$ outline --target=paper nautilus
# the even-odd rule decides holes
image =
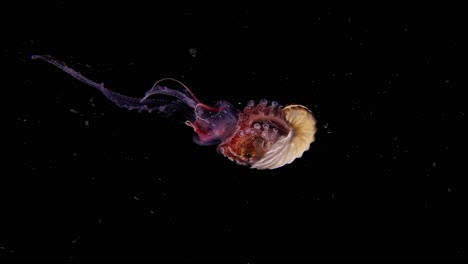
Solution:
[[[141,98],[130,97],[111,91],[100,84],[90,80],[60,61],[48,55],[34,55],[31,59],[41,59],[59,68],[81,82],[97,89],[106,97],[120,107],[131,110],[155,112],[165,115],[171,115],[177,112],[186,118],[185,124],[193,128],[196,133],[193,140],[200,145],[217,145],[217,151],[238,164],[245,165],[258,169],[274,169],[290,163],[299,158],[308,150],[316,132],[316,121],[312,113],[307,107],[300,105],[288,105],[284,107],[275,101],[269,102],[263,99],[256,103],[252,100],[248,102],[244,109],[240,111],[227,101],[222,100],[217,102],[212,106],[201,103],[187,86],[175,79],[167,78],[157,81],[149,91]],[[170,82],[174,84],[171,88],[161,84]]]

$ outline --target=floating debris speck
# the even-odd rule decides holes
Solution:
[[[197,53],[197,49],[193,48],[190,48],[189,50],[190,56],[191,54],[194,58],[195,57]]]
[[[77,243],[80,238],[80,236],[78,236],[73,240],[70,242],[74,244]]]

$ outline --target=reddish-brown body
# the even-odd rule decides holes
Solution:
[[[286,137],[291,130],[291,127],[284,117],[282,107],[274,100],[269,106],[267,100],[261,100],[259,104],[254,105],[253,101],[250,101],[239,116],[235,133],[221,143],[218,147],[218,151],[230,159],[242,165],[251,165],[259,161],[270,148],[275,143],[281,138]]]

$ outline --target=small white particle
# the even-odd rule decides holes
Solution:
[[[71,243],[77,243],[77,242],[80,238],[80,236],[78,236],[73,240],[72,239]]]
[[[86,126],[88,127],[89,125],[89,121],[87,120],[86,119],[84,123],[85,125]]]
[[[102,219],[98,219],[98,223],[101,224],[102,224]]]
[[[435,168],[436,167],[436,163],[435,160],[432,164],[432,167]]]
[[[190,56],[191,54],[194,58],[195,57],[197,53],[197,49],[193,48],[190,48],[189,50]]]
[[[150,210],[150,212],[149,210],[150,214],[154,214],[155,213],[154,210]]]
[[[138,197],[134,196],[133,198],[138,201],[140,200]]]
[[[448,186],[447,191],[450,193],[451,192],[451,188],[449,187]]]
[[[72,113],[76,114],[80,114],[79,113],[78,111],[74,109],[73,109],[68,110]]]
[[[335,198],[335,194],[333,193],[331,193],[331,199],[334,199]]]
[[[73,156],[77,157],[75,156],[79,155],[77,153],[73,153]]]

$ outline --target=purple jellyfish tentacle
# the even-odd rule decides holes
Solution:
[[[162,94],[172,96],[184,102],[192,108],[196,108],[194,107],[201,102],[198,99],[186,85],[179,81],[175,79],[171,78],[164,78],[159,80],[155,83],[151,89],[146,92],[144,97],[140,100],[143,102],[152,96],[158,94]],[[176,83],[184,89],[180,90],[173,89],[162,85],[158,84],[164,81],[171,81]]]
[[[49,63],[62,70],[77,80],[100,91],[103,95],[118,106],[124,108],[131,110],[144,111],[150,112],[155,111],[162,113],[170,114],[178,110],[184,104],[193,109],[196,104],[196,98],[186,86],[182,84],[187,91],[182,92],[165,87],[165,86],[156,85],[161,81],[166,79],[159,80],[143,99],[126,96],[110,90],[104,87],[104,84],[95,82],[85,77],[80,73],[69,67],[63,62],[54,58],[49,55],[32,55],[31,59],[40,59]],[[153,94],[165,94],[177,98],[176,100],[148,99],[148,97]],[[188,116],[192,116],[189,113]]]
[[[214,145],[219,143],[234,133],[238,122],[239,112],[231,103],[221,100],[216,103],[214,107],[200,103],[195,106],[195,117],[194,121],[187,121],[186,125],[191,126],[198,135],[193,139],[197,144],[206,146],[209,145]]]

